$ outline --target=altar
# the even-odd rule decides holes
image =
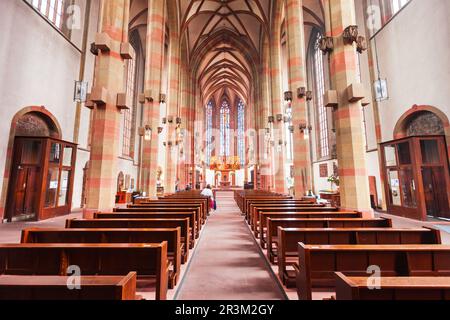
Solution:
[[[223,157],[219,158],[213,157],[211,161],[210,169],[214,171],[215,175],[215,186],[224,189],[228,189],[236,185],[236,171],[241,169],[240,162],[239,157]]]

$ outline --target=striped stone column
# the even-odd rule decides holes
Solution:
[[[272,111],[270,115],[276,117],[276,115],[280,114],[284,115],[283,104],[284,103],[281,85],[281,36],[279,31],[277,30],[272,33],[272,37],[270,43],[270,68],[271,92],[271,101]],[[285,175],[286,151],[284,142],[286,141],[284,126],[283,121],[274,120],[272,136],[274,143],[272,150],[274,156],[273,169],[273,176],[275,184],[275,191],[279,193],[288,193]],[[274,20],[277,21],[281,19],[281,9],[278,5],[274,15]]]
[[[361,102],[350,102],[347,93],[347,88],[357,81],[357,54],[355,45],[345,44],[343,40],[343,30],[350,25],[356,25],[354,0],[326,0],[325,7],[330,13],[327,19],[327,33],[334,38],[334,50],[331,55],[330,64],[330,74],[334,89],[338,91],[339,103],[338,108],[335,114],[336,139],[340,181],[341,207],[346,210],[356,210],[364,212],[366,216],[374,216],[370,204],[369,185],[366,167],[362,112]]]
[[[157,187],[158,148],[159,140],[158,127],[160,123],[160,104],[159,95],[161,91],[161,84],[164,53],[166,2],[165,0],[155,1],[148,0],[148,20],[147,33],[145,77],[144,91],[152,95],[151,99],[146,99],[144,107],[143,119],[144,125],[149,125],[152,129],[152,136],[150,141],[144,140],[143,145],[143,150],[141,174],[141,189],[151,197],[156,197]]]
[[[108,35],[111,40],[109,51],[98,51],[98,56],[96,60],[95,76],[93,88],[103,88],[107,90],[106,104],[98,104],[93,112],[89,177],[87,189],[87,201],[83,216],[91,217],[94,212],[99,210],[108,211],[114,207],[117,184],[117,158],[120,150],[119,141],[121,113],[117,106],[117,94],[124,92],[124,72],[125,62],[120,53],[121,44],[128,42],[128,25],[130,0],[109,0],[101,2],[101,11],[100,32]]]
[[[299,128],[301,124],[309,125],[308,120],[306,98],[297,98],[297,89],[302,87],[307,88],[306,69],[305,42],[303,14],[303,0],[286,0],[286,23],[287,35],[289,78],[289,85],[290,89],[293,93],[292,109],[294,130],[294,161],[295,197],[300,198],[306,195],[307,191],[312,189],[311,182],[311,170],[310,145],[309,136],[306,131],[302,132]]]
[[[175,144],[178,138],[177,133],[177,125],[176,120],[178,113],[180,91],[180,51],[178,30],[174,28],[170,30],[170,67],[168,66],[170,71],[169,78],[169,91],[167,97],[168,102],[167,107],[167,113],[168,117],[173,117],[173,123],[167,123],[166,127],[168,134],[168,139],[166,149],[166,159],[165,182],[165,193],[171,193],[175,192],[175,187],[176,181],[179,177],[177,175],[178,146]],[[178,188],[183,188],[180,184]]]
[[[261,74],[262,81],[261,82],[261,111],[259,114],[259,120],[261,129],[258,133],[259,143],[259,165],[261,181],[261,188],[264,190],[269,190],[272,185],[272,169],[271,152],[267,153],[269,147],[266,138],[266,129],[268,126],[267,120],[270,113],[269,109],[270,103],[270,45],[268,39],[265,39],[263,46],[263,60]]]

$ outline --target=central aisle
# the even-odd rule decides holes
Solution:
[[[286,299],[284,293],[278,284],[260,252],[233,198],[233,192],[217,192],[218,210],[211,214],[205,226],[190,265],[187,270],[184,278],[181,283],[176,299],[181,300],[276,300]]]

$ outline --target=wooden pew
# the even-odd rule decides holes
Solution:
[[[136,300],[136,272],[131,272],[125,276],[81,276],[80,281],[81,289],[69,290],[67,285],[71,283],[69,277],[65,276],[0,276],[0,300],[17,301],[49,300],[47,301],[63,300]]]
[[[190,211],[194,210],[198,212],[200,224],[201,227],[206,221],[207,216],[200,203],[192,203],[188,204],[179,202],[171,202],[169,203],[145,203],[133,205],[134,204],[127,205],[127,208],[120,208],[115,212],[120,212],[121,210],[132,211],[144,211],[150,209],[158,210],[162,208],[165,210],[171,209],[169,210],[173,212],[182,211]]]
[[[251,202],[257,200],[277,200],[279,201],[293,199],[291,196],[284,196],[276,195],[268,196],[261,195],[257,196],[250,196],[244,197],[242,201],[242,205],[243,209],[241,211],[244,213],[248,213],[249,215],[249,210]]]
[[[0,244],[0,275],[67,275],[68,266],[79,266],[83,275],[125,275],[132,271],[137,272],[138,278],[152,277],[155,281],[156,295],[156,300],[163,300],[167,299],[168,279],[168,271],[169,265],[167,257],[167,242],[155,244]]]
[[[317,228],[321,229],[334,228],[346,228],[350,229],[361,228],[392,228],[392,220],[383,218],[375,219],[344,219],[340,218],[332,219],[328,218],[314,219],[301,219],[289,218],[287,219],[267,218],[267,230],[265,233],[261,233],[263,236],[261,243],[262,247],[268,249],[267,253],[269,260],[273,263],[275,263],[275,259],[277,255],[278,233],[278,227],[287,228]]]
[[[272,200],[272,202],[264,200],[260,201],[250,201],[248,211],[246,215],[247,221],[251,221],[251,220],[255,213],[257,209],[263,209],[261,208],[268,209],[272,208],[295,207],[299,206],[304,207],[326,207],[325,204],[318,204],[310,201],[298,200],[294,200],[288,199],[286,200],[278,200],[276,201]]]
[[[336,273],[336,300],[368,300],[373,301],[377,300],[392,301],[400,300],[415,301],[433,300],[434,301],[443,300],[450,301],[450,277],[380,277],[380,287],[376,289],[370,289],[369,286],[373,281],[367,277],[348,277],[341,273]]]
[[[298,245],[297,288],[298,295],[300,300],[312,300],[312,288],[335,288],[335,272],[341,272],[350,276],[367,276],[369,266],[379,266],[382,277],[423,277],[450,276],[450,246],[446,245],[326,245],[306,245],[300,242]]]
[[[279,226],[278,235],[278,263],[279,275],[283,282],[289,287],[295,286],[296,274],[295,270],[298,263],[298,243],[313,245],[394,245],[411,244],[415,245],[428,244],[441,244],[440,231],[435,229],[393,229],[389,228],[373,229],[286,229]],[[292,271],[287,268],[292,266]]]
[[[208,203],[207,199],[191,199],[165,198],[167,199],[155,200],[151,200],[141,201],[140,203],[136,203],[130,207],[137,206],[143,206],[156,204],[160,204],[164,206],[166,204],[180,204],[184,206],[194,205],[195,206],[199,205],[201,209],[202,213],[202,216],[206,219],[209,212],[208,207]]]
[[[336,212],[340,209],[333,207],[324,207],[323,205],[299,206],[290,206],[270,207],[264,208],[256,207],[250,217],[250,223],[252,230],[257,231],[258,227],[259,220],[262,213],[271,213],[298,212],[302,212],[306,213],[313,212]],[[258,238],[258,234],[254,234],[257,236]]]
[[[167,255],[172,265],[172,269],[168,271],[169,287],[172,290],[176,285],[180,275],[181,269],[181,247],[180,236],[181,228],[149,229],[55,229],[46,229],[30,228],[22,230],[21,243],[25,244],[36,243],[80,243],[85,244],[108,243],[136,243],[140,244],[145,243],[156,243],[167,242]]]
[[[263,233],[267,232],[267,218],[300,218],[304,219],[329,218],[334,219],[338,218],[355,219],[362,219],[362,213],[355,212],[351,211],[335,211],[327,212],[329,211],[317,212],[286,212],[282,211],[280,212],[264,212],[260,213],[259,220],[257,227],[255,231],[255,235],[261,239],[263,238]]]
[[[66,220],[66,229],[139,229],[154,228],[158,229],[163,228],[180,228],[181,232],[181,238],[182,248],[181,252],[183,265],[188,261],[190,244],[192,244],[190,240],[191,236],[189,230],[189,218],[183,219],[107,219],[70,219]]]
[[[166,212],[164,213],[140,212],[135,212],[111,213],[101,213],[99,212],[94,214],[94,219],[134,219],[169,219],[189,219],[190,237],[191,241],[190,245],[190,249],[194,248],[195,243],[195,239],[197,239],[199,235],[195,218],[195,212],[173,213]]]
[[[197,236],[198,236],[203,224],[200,211],[198,208],[180,208],[174,207],[168,208],[154,207],[150,208],[116,208],[112,211],[115,213],[150,213],[154,214],[179,213],[193,212],[194,214],[193,218],[196,226]]]

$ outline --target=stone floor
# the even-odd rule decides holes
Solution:
[[[276,300],[287,299],[276,278],[249,230],[233,198],[233,192],[217,192],[218,210],[211,215],[204,229],[189,267],[176,295],[176,299],[183,300],[202,300],[206,299],[223,300]]]

